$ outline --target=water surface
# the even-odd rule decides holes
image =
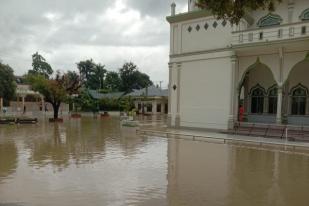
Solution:
[[[142,136],[136,135],[135,130],[131,128],[121,128],[117,118],[103,119],[84,118],[80,120],[67,121],[63,124],[52,124],[42,121],[38,125],[0,126],[0,205],[18,205],[22,206],[35,205],[136,205],[216,205],[244,206],[251,205],[255,206],[261,205],[284,206],[292,205],[309,206],[309,156],[305,154],[299,154],[288,152],[283,152],[273,149],[263,149],[240,146],[192,141],[180,139]]]

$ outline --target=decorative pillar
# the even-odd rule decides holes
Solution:
[[[281,84],[278,88],[278,93],[277,104],[277,108],[276,123],[278,124],[282,124],[282,107],[283,93],[283,89]]]
[[[171,63],[168,64],[169,70],[169,76],[168,93],[168,114],[167,121],[168,127],[171,127],[172,125],[172,114],[171,107],[172,101],[171,94],[173,90],[172,79],[172,72],[173,64]]]
[[[3,110],[3,98],[1,96],[0,101],[0,112],[4,111]]]
[[[236,72],[237,64],[236,66],[237,60],[237,58],[234,54],[231,58],[231,79],[230,96],[230,103],[229,114],[228,127],[229,129],[233,129],[234,125],[235,116],[237,116],[236,109],[235,111],[236,104],[235,106],[236,102],[235,100],[237,96],[237,92],[236,79],[237,79],[236,74],[237,74]],[[237,110],[238,112],[238,109]]]
[[[22,111],[24,111],[25,103],[25,96],[22,96]]]
[[[175,127],[180,127],[180,94],[181,84],[180,86],[181,80],[180,82],[181,74],[181,69],[182,65],[181,63],[177,63],[177,86],[176,90],[177,94],[177,107],[175,121]]]
[[[276,123],[278,124],[282,124],[282,116],[283,98],[283,73],[284,55],[284,51],[283,47],[280,47],[279,50],[279,82],[278,87],[277,104],[277,108]]]
[[[155,100],[153,100],[152,103],[152,113],[155,114],[156,114],[157,110],[157,104]]]
[[[175,16],[176,12],[176,5],[174,1],[171,5],[171,16]]]
[[[45,110],[45,106],[44,97],[42,96],[40,96],[41,100],[42,108],[42,112],[46,111]],[[74,106],[74,101],[73,104]]]
[[[295,5],[294,0],[289,0],[288,3],[288,23],[292,23],[293,21],[294,7],[294,3]]]
[[[237,87],[236,90],[236,95],[234,105],[234,123],[239,121],[239,107],[240,93],[241,89]],[[237,82],[236,86],[238,84]]]

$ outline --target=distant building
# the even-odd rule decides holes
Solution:
[[[117,99],[121,98],[124,94],[124,92],[120,92],[104,93],[100,93],[99,91],[95,90],[88,90],[89,93],[91,97],[98,100],[106,98],[111,99]]]
[[[32,90],[30,85],[26,84],[24,82],[22,77],[16,77],[16,85],[17,83],[16,91],[16,95],[14,99],[9,102],[9,105],[5,105],[6,109],[7,107],[7,112],[8,112],[12,114],[23,114],[25,109],[26,114],[32,114],[30,115],[38,114],[41,112],[52,112],[53,108],[51,104],[44,101],[44,100],[43,96],[39,93]],[[67,104],[61,104],[59,111],[65,113],[65,112],[69,112],[69,105]]]
[[[161,114],[167,114],[168,112],[168,90],[166,89],[162,89],[155,86],[150,86],[150,87],[138,90],[135,90],[131,93],[127,94],[127,96],[131,96],[134,100],[134,104],[139,114],[154,114],[152,115]]]
[[[234,123],[239,121],[239,108],[244,111],[243,120],[256,123],[309,125],[309,16],[309,0],[284,0],[277,6],[275,11],[260,10],[248,12],[238,25],[231,25],[228,21],[216,19],[209,10],[201,10],[196,7],[195,0],[188,0],[189,12],[180,14],[175,13],[176,4],[172,4],[171,16],[167,17],[170,27],[169,95],[169,117],[171,126],[178,127],[190,127],[220,129],[232,128]]]

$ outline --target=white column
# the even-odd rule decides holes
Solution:
[[[165,103],[163,102],[161,102],[161,114],[164,114],[165,110]]]
[[[180,127],[180,117],[181,119],[180,114],[180,94],[181,84],[180,86],[181,80],[180,81],[181,77],[181,68],[182,64],[181,63],[177,63],[177,86],[176,90],[177,94],[177,109],[175,121],[175,125],[176,127]]]
[[[3,108],[3,98],[1,96],[0,101],[0,112],[2,112]]]
[[[172,77],[172,72],[173,64],[171,63],[168,64],[169,70],[169,77],[168,92],[168,119],[167,123],[168,121],[168,126],[171,127],[172,125],[172,114],[171,107],[172,101],[171,94],[173,90]]]
[[[282,122],[282,104],[283,90],[282,86],[279,86],[278,89],[277,107],[276,123],[279,124],[283,123]]]
[[[20,110],[24,111],[25,103],[25,96],[22,96],[22,109]]]
[[[236,66],[237,60],[236,56],[232,56],[231,59],[231,78],[230,95],[230,101],[229,116],[228,125],[229,129],[232,129],[234,125],[234,122],[236,113],[235,109],[236,105],[235,106],[236,102],[235,99],[237,95],[236,78],[236,70],[237,64]]]
[[[42,110],[43,113],[45,110],[45,106],[44,97],[43,96],[39,97],[41,98]],[[74,103],[73,104],[74,106]]]
[[[278,124],[282,124],[282,117],[283,93],[283,73],[284,55],[284,51],[283,47],[280,47],[279,50],[279,80],[278,89],[277,102],[277,106],[276,123]]]
[[[288,23],[292,23],[293,21],[294,7],[294,0],[289,0],[288,3]]]
[[[238,120],[239,112],[239,105],[240,91],[241,91],[238,87],[238,80],[236,84],[237,86],[236,91],[236,95],[234,103],[234,118],[233,116],[234,120],[234,124],[236,122],[238,122],[239,118]]]
[[[171,16],[175,16],[176,12],[176,4],[173,2],[171,5]]]
[[[152,103],[152,113],[155,114],[157,113],[157,104],[155,100],[153,100]]]

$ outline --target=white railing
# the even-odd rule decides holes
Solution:
[[[309,22],[300,22],[298,23],[281,25],[279,26],[267,27],[255,29],[251,29],[240,31],[233,32],[232,37],[232,45],[235,46],[254,43],[259,43],[275,41],[279,41],[293,39],[301,38],[305,37],[309,37]]]

